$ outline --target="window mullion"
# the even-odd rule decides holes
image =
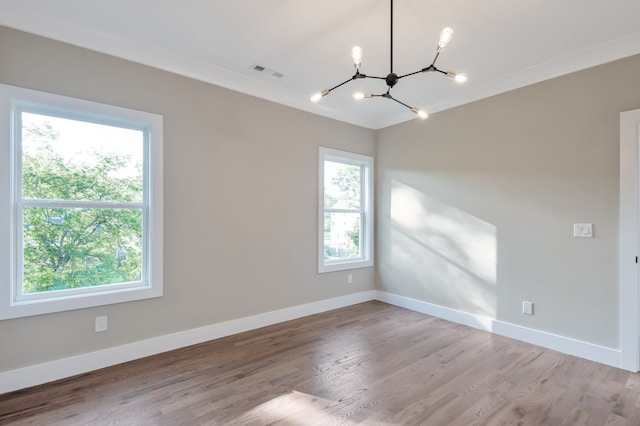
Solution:
[[[328,213],[361,213],[362,211],[362,209],[341,209],[329,208],[325,208],[325,212]]]
[[[53,200],[31,199],[21,199],[20,204],[24,207],[58,208],[85,208],[108,209],[144,209],[144,203],[140,202],[122,202],[100,201],[63,200]]]

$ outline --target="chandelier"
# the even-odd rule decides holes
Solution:
[[[351,54],[356,71],[354,75],[345,81],[331,88],[313,94],[310,99],[312,103],[316,103],[334,90],[352,81],[366,78],[384,80],[387,86],[387,90],[379,94],[357,92],[352,96],[357,100],[380,97],[392,100],[414,112],[420,118],[425,120],[428,116],[428,112],[409,105],[393,97],[390,92],[400,79],[420,73],[431,72],[437,72],[459,83],[464,83],[467,79],[467,75],[450,71],[444,71],[436,67],[436,62],[440,54],[445,50],[453,35],[453,30],[449,27],[444,28],[440,33],[440,37],[435,56],[430,65],[419,70],[398,76],[393,70],[393,0],[390,0],[390,69],[389,73],[386,77],[367,75],[360,72],[360,67],[362,63],[363,51],[360,46],[353,47]]]

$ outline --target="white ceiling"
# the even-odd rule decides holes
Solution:
[[[414,118],[414,114],[394,102],[380,98],[356,102],[351,95],[356,90],[385,92],[385,82],[370,79],[353,81],[336,90],[317,104],[309,103],[309,95],[349,79],[354,73],[349,51],[356,43],[364,49],[362,73],[385,77],[389,72],[389,0],[107,0],[0,0],[0,24],[167,70],[300,109],[373,129],[381,128]],[[401,75],[426,67],[433,61],[440,30],[447,25],[454,29],[454,38],[436,64],[441,69],[468,73],[469,81],[460,86],[436,73],[420,74],[402,79],[390,93],[399,100],[432,113],[577,70],[640,53],[640,0],[450,0],[444,1],[396,0],[394,6],[394,72]],[[253,70],[255,63],[284,74],[279,78]]]

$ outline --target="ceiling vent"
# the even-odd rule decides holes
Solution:
[[[276,78],[280,78],[285,77],[283,76],[285,75],[280,72],[270,68],[257,64],[253,64],[250,68],[266,76],[270,76]]]

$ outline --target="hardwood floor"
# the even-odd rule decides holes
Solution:
[[[640,425],[640,376],[620,370],[491,334],[379,302],[369,302],[284,323],[201,344],[40,386],[0,396],[0,425],[306,425]]]

